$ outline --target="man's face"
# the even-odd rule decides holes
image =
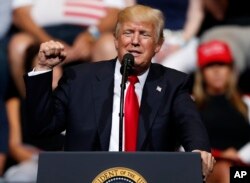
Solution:
[[[138,74],[140,74],[144,72],[150,65],[152,57],[159,51],[161,47],[161,43],[159,43],[156,37],[156,32],[155,28],[152,23],[140,22],[134,22],[128,21],[121,24],[119,31],[115,40],[115,45],[118,52],[118,57],[121,62],[123,57],[125,53],[130,53],[134,56],[135,60],[135,69]]]

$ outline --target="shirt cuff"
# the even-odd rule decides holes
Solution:
[[[40,71],[35,71],[35,67],[33,70],[28,73],[28,76],[36,76],[37,75],[46,73],[52,71],[52,69],[48,70]]]

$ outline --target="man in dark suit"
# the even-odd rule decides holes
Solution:
[[[131,53],[135,59],[135,64],[133,68],[133,75],[138,77],[139,82],[135,84],[135,90],[138,100],[140,108],[139,114],[136,147],[136,151],[173,151],[176,147],[176,142],[179,141],[186,151],[196,151],[201,153],[201,157],[203,161],[203,172],[206,177],[213,167],[214,159],[209,152],[210,148],[206,131],[190,97],[188,93],[188,76],[183,73],[170,69],[164,67],[160,65],[151,63],[151,59],[160,49],[163,42],[163,28],[164,22],[162,13],[158,10],[145,6],[137,5],[125,9],[119,14],[115,32],[115,43],[118,53],[118,58],[108,61],[104,61],[97,63],[87,63],[71,67],[65,73],[59,83],[57,88],[53,93],[51,87],[52,73],[51,71],[53,67],[63,61],[66,56],[63,45],[58,42],[52,41],[41,44],[40,50],[38,56],[38,62],[34,70],[25,76],[30,126],[34,134],[39,135],[50,135],[59,133],[66,129],[66,135],[65,150],[72,151],[117,151],[119,142],[118,134],[119,128],[119,115],[120,87],[121,77],[120,70],[123,56],[127,53]]]

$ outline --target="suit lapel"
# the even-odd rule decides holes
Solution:
[[[96,121],[98,126],[98,131],[100,140],[101,150],[103,150],[107,151],[109,147],[109,143],[111,130],[112,116],[113,97],[114,83],[114,76],[115,60],[110,61],[104,64],[94,72],[96,72],[96,77],[93,82],[93,91],[95,110]]]
[[[161,68],[156,65],[152,64],[147,78],[144,86],[143,91],[141,102],[140,111],[139,122],[138,137],[137,150],[143,150],[143,146],[149,132],[153,123],[160,105],[163,96],[166,91],[166,84],[163,79],[163,74],[160,69]]]

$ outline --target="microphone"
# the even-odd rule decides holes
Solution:
[[[126,83],[128,76],[133,74],[134,58],[133,54],[127,53],[123,56],[122,63],[122,65],[120,69],[121,75],[122,73],[122,78],[120,88],[121,86],[120,97],[120,104],[119,121],[119,150],[121,153],[123,145],[123,143],[122,145],[123,133],[123,119],[124,115],[123,111],[124,107],[124,92],[126,85]]]
[[[126,77],[133,74],[134,58],[134,56],[132,54],[128,53],[126,53],[123,57],[122,61],[122,65],[120,69],[120,73]]]

